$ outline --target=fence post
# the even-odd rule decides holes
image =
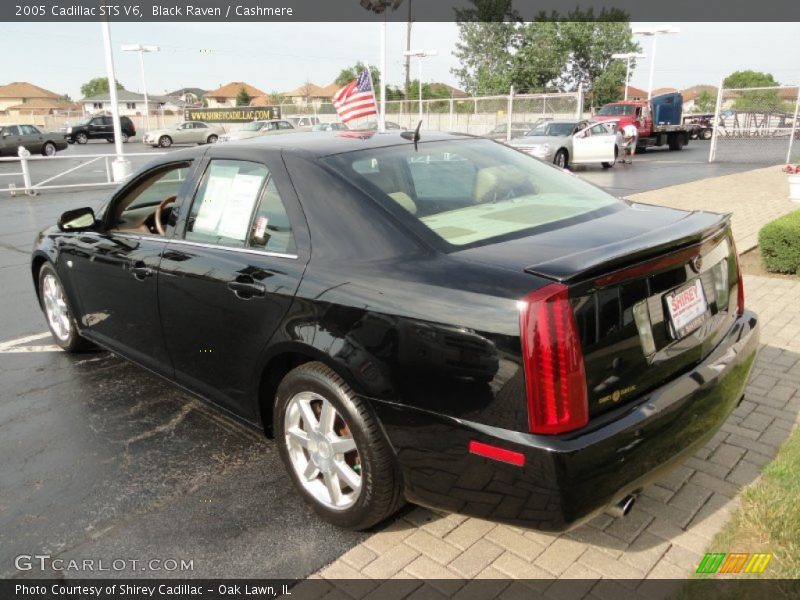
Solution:
[[[579,85],[578,94],[576,114],[576,118],[581,121],[583,114],[583,109],[584,99],[583,86],[581,82]]]
[[[18,147],[18,154],[20,161],[22,171],[25,193],[30,196],[36,196],[36,191],[32,189],[32,185],[29,167],[27,159],[30,155],[30,152],[23,146]]]
[[[798,130],[798,117],[800,113],[800,84],[798,87],[798,94],[796,99],[794,115],[793,119],[792,128],[790,136],[786,162],[788,165],[791,161],[793,147],[793,143],[796,133]]]
[[[514,87],[512,84],[509,91],[507,110],[507,126],[506,141],[510,141],[511,139],[513,116],[513,109]]]
[[[721,111],[724,79],[721,79],[716,102],[712,133],[712,137],[709,149],[709,156],[708,163],[714,162],[715,158],[717,141],[718,137],[719,121]]]
[[[454,108],[454,99],[450,97],[449,102],[449,128],[448,126],[449,131],[453,131]]]

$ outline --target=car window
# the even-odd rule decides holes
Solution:
[[[90,120],[88,124],[91,125],[101,125],[102,123],[102,118],[94,118]]]
[[[101,122],[104,125],[110,125],[113,123],[113,119],[110,117],[102,117]],[[121,124],[125,124],[125,120],[121,118]]]
[[[293,126],[288,122],[284,121],[280,121],[279,123],[278,121],[278,128],[281,129],[293,129]]]
[[[591,127],[591,135],[607,135],[610,133],[609,132],[603,124],[598,124]]]
[[[209,127],[204,123],[196,122],[192,124],[195,129],[201,129]]]
[[[4,133],[8,133],[10,135],[20,135],[19,127],[15,126],[9,126],[3,130]]]
[[[189,172],[190,162],[183,162],[161,167],[156,167],[142,178],[122,197],[115,201],[114,208],[115,215],[112,219],[112,227],[124,223],[139,222],[144,219],[126,218],[126,215],[141,212],[149,214],[145,209],[153,209],[164,200],[172,196],[177,196]]]
[[[23,135],[36,135],[40,133],[38,129],[36,127],[29,125],[23,125],[21,126]]]
[[[207,169],[192,205],[185,236],[187,240],[232,246],[244,247],[251,233],[251,218],[263,186],[269,176],[269,172],[265,165],[248,161],[228,160],[213,160]],[[264,234],[269,223],[268,218],[264,226]]]
[[[280,253],[294,253],[296,249],[291,226],[284,204],[279,194],[274,180],[270,176],[254,218],[248,242],[249,247]]]
[[[393,209],[400,205],[434,242],[445,242],[445,249],[490,243],[497,239],[509,239],[529,234],[539,228],[556,228],[620,210],[625,206],[617,199],[578,178],[565,174],[534,158],[492,141],[477,139],[421,143],[416,151],[413,144],[343,153],[322,159],[338,172],[369,192],[377,202]]]

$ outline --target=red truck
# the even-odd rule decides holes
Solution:
[[[682,123],[682,97],[680,93],[669,93],[653,97],[651,100],[632,100],[610,103],[603,106],[593,119],[597,121],[618,121],[618,130],[633,122],[638,131],[637,153],[649,147],[668,145],[670,150],[681,150],[689,141],[691,128]]]

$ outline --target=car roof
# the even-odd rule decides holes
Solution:
[[[266,148],[303,151],[319,157],[349,152],[410,144],[414,142],[403,137],[400,131],[395,131],[380,133],[369,131],[345,131],[332,135],[328,132],[301,132],[278,136],[263,136],[239,141],[225,142],[224,147],[240,147],[255,151],[261,148]],[[435,131],[420,131],[420,143],[440,141],[471,139],[476,137],[464,134],[446,133]]]

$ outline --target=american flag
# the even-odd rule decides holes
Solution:
[[[339,90],[332,99],[333,104],[341,121],[345,123],[363,117],[377,114],[377,108],[371,82],[369,71],[365,69],[356,79]]]

